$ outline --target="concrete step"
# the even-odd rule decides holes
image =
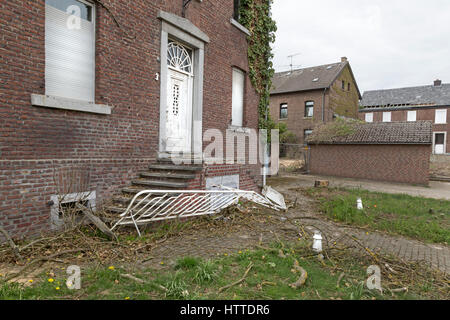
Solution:
[[[195,174],[187,174],[175,173],[167,172],[161,171],[163,172],[145,172],[139,173],[140,177],[147,178],[152,178],[171,179],[181,179],[188,180],[195,179]]]
[[[128,206],[133,198],[133,197],[118,196],[113,198],[113,201],[118,204],[125,207]],[[156,201],[155,199],[147,199],[143,201],[144,204],[157,202]],[[138,200],[140,200],[143,198],[139,197]]]
[[[133,196],[137,194],[137,193],[141,191],[148,190],[148,188],[143,187],[129,186],[131,187],[122,188],[121,191],[125,194],[131,195]],[[162,190],[163,191],[152,193],[155,195],[162,195],[166,193],[166,191]]]
[[[188,171],[193,172],[200,171],[204,168],[202,166],[186,165],[180,165],[160,164],[153,164],[149,166],[150,171],[151,170],[158,170],[177,171]]]
[[[175,182],[160,180],[145,180],[141,179],[143,180],[133,180],[131,184],[141,186],[156,187],[177,188],[186,188],[189,184],[185,182]]]

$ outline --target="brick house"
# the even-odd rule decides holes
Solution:
[[[369,91],[365,92],[361,101],[361,108],[359,111],[359,118],[367,122],[389,122],[404,121],[413,122],[417,121],[428,120],[433,122],[433,154],[450,154],[450,142],[449,138],[450,128],[450,84],[443,84],[441,80],[436,80],[432,85],[394,89]]]
[[[319,127],[313,134],[308,137],[308,142],[310,146],[310,163],[309,168],[311,174],[392,182],[427,185],[429,181],[429,175],[432,135],[432,123],[428,121],[419,121],[415,122],[365,123],[358,122],[346,124],[344,130],[337,130],[329,124]]]
[[[203,134],[207,129],[214,128],[246,138],[249,128],[258,128],[258,96],[248,78],[247,39],[250,32],[237,22],[236,0],[187,1],[175,0],[136,1],[100,0],[12,0],[0,3],[0,25],[2,41],[0,47],[0,224],[14,237],[37,234],[58,224],[59,195],[64,194],[66,201],[75,201],[84,195],[93,207],[113,197],[112,211],[121,212],[132,196],[142,189],[205,188],[212,180],[225,182],[241,189],[259,190],[262,181],[259,164],[229,164],[205,165],[201,152],[211,141],[203,141]],[[181,151],[185,157],[196,158],[196,164],[189,166],[173,165],[168,159]]]
[[[358,118],[358,107],[361,96],[357,83],[347,58],[343,57],[339,63],[318,66],[274,74],[270,100],[270,115],[275,122],[283,122],[287,124],[288,130],[294,133],[301,144],[305,143],[305,139],[313,130],[315,126],[332,121],[337,116],[352,118]]]

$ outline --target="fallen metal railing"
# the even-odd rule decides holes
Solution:
[[[219,187],[223,190],[147,190],[137,193],[133,198],[125,211],[120,215],[120,219],[112,228],[113,231],[117,226],[130,225],[134,225],[140,237],[141,235],[138,225],[142,225],[157,221],[183,218],[215,214],[220,212],[226,208],[237,203],[242,198],[260,205],[274,209],[278,211],[286,209],[284,202],[280,203],[270,199],[253,191],[247,191],[223,187]]]

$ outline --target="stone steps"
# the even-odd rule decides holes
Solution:
[[[132,181],[130,186],[121,189],[121,194],[114,197],[112,205],[106,208],[110,212],[114,214],[122,214],[126,209],[135,195],[141,191],[154,189],[161,190],[161,191],[154,194],[155,197],[167,193],[163,190],[183,190],[188,188],[190,181],[195,179],[197,173],[204,169],[199,165],[175,165],[167,159],[164,159],[155,164],[148,165],[148,171],[142,172],[139,173],[137,178]],[[151,199],[146,199],[145,204],[150,203],[155,200]]]

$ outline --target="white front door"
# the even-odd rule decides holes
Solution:
[[[192,91],[193,93],[192,80],[193,76],[192,71],[192,51],[180,44],[175,42],[170,42],[168,48],[168,66],[167,89],[166,128],[166,152],[191,152],[192,122]]]

